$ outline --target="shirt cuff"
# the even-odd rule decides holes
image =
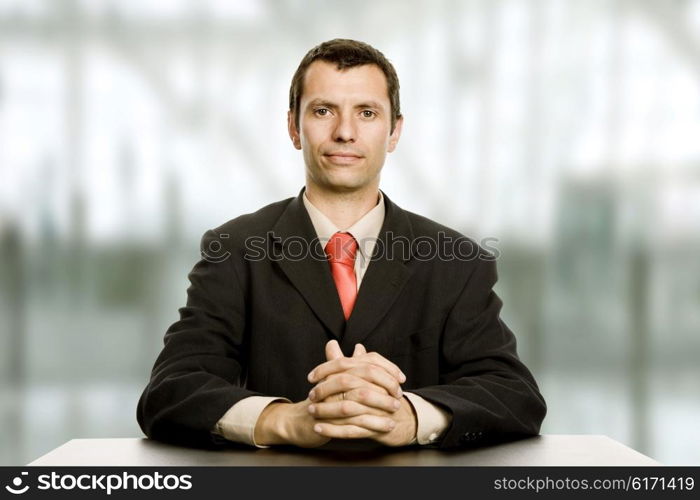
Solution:
[[[215,425],[214,433],[222,436],[230,441],[251,445],[260,448],[267,448],[270,446],[259,445],[255,443],[254,436],[254,432],[257,421],[263,410],[271,403],[277,401],[292,402],[288,399],[280,397],[254,396],[250,396],[241,400],[232,406],[221,418]]]
[[[439,440],[451,423],[451,414],[447,411],[438,406],[433,404],[416,394],[404,391],[404,395],[412,405],[415,411],[417,420],[417,429],[416,438],[411,444],[416,443],[420,445],[431,444]]]

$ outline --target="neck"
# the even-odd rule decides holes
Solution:
[[[313,184],[307,182],[305,191],[309,201],[325,215],[341,230],[345,230],[351,226],[377,205],[379,197],[379,193],[378,186],[374,185],[362,190],[344,193],[330,192],[320,189]]]

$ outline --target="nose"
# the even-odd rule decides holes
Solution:
[[[356,138],[356,127],[351,115],[342,112],[337,119],[333,140],[337,142],[354,142]]]

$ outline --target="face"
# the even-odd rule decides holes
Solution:
[[[319,189],[339,193],[357,192],[366,189],[378,189],[380,174],[387,153],[395,149],[401,131],[402,119],[397,120],[395,128],[391,132],[391,108],[385,76],[378,66],[371,64],[338,70],[334,64],[323,61],[315,61],[307,68],[299,111],[299,128],[296,127],[293,112],[288,113],[288,123],[289,133],[295,148],[302,150],[306,166],[306,181]]]

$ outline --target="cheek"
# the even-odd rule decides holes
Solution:
[[[301,131],[301,137],[305,138],[306,142],[313,144],[324,141],[329,134],[332,127],[328,121],[318,121],[313,123],[302,124]]]
[[[307,131],[306,133],[301,136],[301,140],[302,148],[305,154],[316,154],[318,147],[320,141],[316,135]]]
[[[372,157],[381,157],[386,155],[389,146],[389,142],[388,137],[379,137],[373,142],[372,147]]]
[[[375,155],[378,154],[382,154],[386,153],[390,140],[389,129],[383,125],[372,130],[370,135],[372,143],[372,149]]]

